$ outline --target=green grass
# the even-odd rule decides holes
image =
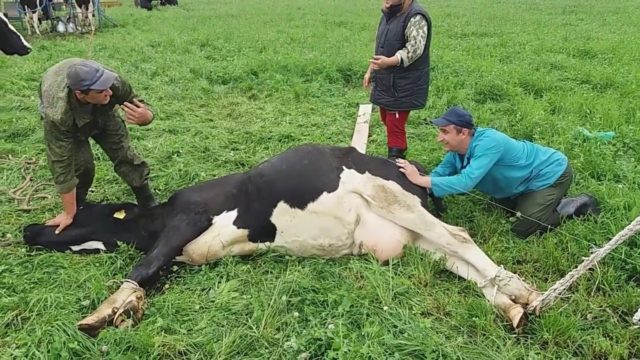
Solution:
[[[107,12],[121,26],[101,29],[95,37],[50,35],[30,38],[35,51],[26,58],[0,57],[0,154],[16,160],[0,163],[0,236],[8,246],[0,247],[0,358],[227,359],[253,358],[432,359],[553,359],[562,358],[623,359],[640,358],[640,330],[630,329],[630,318],[640,305],[640,236],[629,239],[572,287],[568,294],[516,336],[473,285],[448,273],[441,264],[414,250],[388,267],[380,267],[371,258],[301,259],[270,253],[247,259],[229,258],[201,267],[180,267],[163,281],[166,288],[151,292],[143,323],[131,330],[106,329],[96,340],[77,332],[75,323],[98,306],[119,284],[142,255],[126,247],[113,254],[90,256],[53,253],[28,248],[19,242],[22,225],[51,218],[60,210],[57,198],[35,200],[38,210],[21,212],[5,193],[22,183],[19,159],[38,158],[35,181],[50,181],[37,111],[37,89],[41,73],[65,57],[90,57],[120,71],[158,112],[150,128],[129,128],[134,145],[151,165],[153,187],[163,201],[177,189],[235,171],[242,171],[292,146],[307,142],[349,144],[359,104],[369,100],[360,83],[372,50],[380,2],[365,0],[242,0],[182,0],[180,7],[150,12],[134,10],[130,1]],[[426,109],[412,113],[409,127],[410,156],[431,167],[444,155],[432,128],[424,122],[457,103],[469,108],[480,125],[495,127],[514,136],[558,148],[569,156],[577,176],[570,193],[591,192],[602,200],[604,212],[599,219],[568,222],[557,232],[523,242],[510,235],[508,221],[483,200],[465,195],[448,199],[447,222],[465,227],[493,260],[545,290],[581,262],[593,246],[602,245],[640,214],[640,67],[640,8],[635,1],[434,0],[427,4],[433,20],[431,95]],[[97,201],[130,201],[134,198],[100,150],[96,150],[97,178],[90,199]],[[384,130],[373,113],[368,153],[386,155]],[[580,136],[578,126],[594,131],[616,131],[614,141],[604,142]],[[53,187],[39,191],[54,195]]]

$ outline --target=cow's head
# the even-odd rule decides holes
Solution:
[[[30,53],[32,49],[30,45],[14,27],[10,23],[6,17],[0,12],[0,49],[4,54],[24,56]]]
[[[103,251],[112,252],[122,243],[129,244],[142,251],[147,251],[153,244],[157,230],[161,225],[162,221],[160,214],[162,210],[143,209],[134,204],[127,203],[107,204],[93,204],[87,203],[78,209],[72,224],[60,233],[55,235],[56,226],[48,226],[41,224],[31,224],[26,226],[23,231],[23,239],[28,246],[37,246],[57,251],[70,251],[80,253],[93,253]]]

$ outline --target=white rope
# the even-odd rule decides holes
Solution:
[[[562,279],[557,282],[550,288],[544,294],[528,306],[528,311],[535,311],[537,314],[542,309],[548,306],[571,285],[577,280],[577,278],[588,270],[612,250],[631,236],[635,235],[640,229],[640,215],[630,224],[603,247],[596,251],[581,264],[569,273]],[[640,321],[640,311],[634,318],[638,317]]]
[[[505,271],[504,267],[502,266],[501,266],[496,269],[496,271],[493,276],[490,277],[478,283],[479,288],[483,288],[488,285],[492,284],[493,286],[493,290],[491,302],[493,304],[495,304],[495,299],[497,295],[498,289],[498,285],[496,281],[501,273]]]

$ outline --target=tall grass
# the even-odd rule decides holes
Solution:
[[[22,225],[51,218],[60,210],[57,198],[35,200],[38,210],[21,212],[6,193],[23,181],[19,160],[38,158],[34,181],[49,181],[37,104],[38,81],[47,68],[65,57],[90,57],[120,71],[156,110],[156,121],[148,128],[129,128],[134,145],[151,165],[154,190],[163,201],[177,189],[232,172],[242,171],[292,146],[306,142],[348,144],[359,105],[369,100],[360,83],[372,50],[380,2],[364,0],[256,0],[230,1],[182,0],[180,6],[151,12],[135,10],[129,2],[107,12],[120,26],[101,29],[94,37],[49,35],[30,38],[35,52],[24,58],[0,57],[0,155],[14,159],[0,162],[1,259],[0,264],[0,358],[206,358],[339,358],[348,359],[409,358],[461,358],[518,359],[561,358],[628,359],[640,357],[639,332],[630,328],[630,318],[640,305],[640,239],[634,236],[578,281],[567,296],[530,323],[517,337],[473,285],[454,276],[417,250],[383,268],[370,258],[300,259],[270,253],[248,259],[229,258],[201,267],[178,267],[150,297],[143,323],[131,330],[106,329],[98,339],[86,338],[73,325],[103,301],[142,256],[126,246],[113,254],[81,256],[30,249],[20,243]],[[636,1],[437,0],[426,3],[434,22],[432,50],[433,78],[428,107],[411,115],[409,126],[410,157],[434,167],[444,153],[434,140],[435,132],[424,120],[435,117],[456,103],[468,108],[481,126],[495,127],[514,136],[554,147],[568,154],[577,176],[570,193],[591,192],[603,201],[603,215],[597,219],[568,222],[556,232],[523,242],[510,235],[508,220],[480,198],[465,196],[449,198],[446,222],[466,227],[477,242],[494,260],[545,290],[580,262],[594,247],[604,243],[640,214],[639,146],[640,132],[639,8]],[[91,201],[130,201],[134,198],[101,151],[96,149],[97,175]],[[386,155],[385,130],[373,120],[368,152]],[[579,135],[579,126],[592,131],[613,131],[617,134],[609,143]],[[55,196],[52,187],[39,190]]]

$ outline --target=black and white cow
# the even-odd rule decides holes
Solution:
[[[85,31],[90,27],[92,35],[95,31],[95,25],[93,13],[94,13],[94,9],[93,0],[74,0],[74,6],[75,20],[77,28],[81,31]]]
[[[6,17],[0,12],[0,51],[7,55],[15,55],[24,56],[30,53],[32,49],[31,46],[22,36],[10,23]]]
[[[161,268],[173,260],[198,265],[230,255],[249,255],[260,249],[270,248],[299,256],[337,257],[348,255],[372,254],[382,262],[402,255],[404,246],[411,245],[446,258],[446,268],[462,277],[476,282],[486,297],[504,313],[516,328],[521,326],[525,317],[524,307],[538,297],[538,293],[513,274],[499,267],[477,246],[464,229],[443,223],[427,211],[428,194],[425,189],[411,184],[390,160],[360,154],[355,148],[306,145],[291,149],[245,172],[225,176],[178,191],[166,202],[148,210],[143,210],[132,204],[87,205],[79,210],[72,225],[57,236],[53,228],[42,225],[28,225],[23,232],[26,244],[62,251],[114,250],[119,242],[129,243],[146,253],[120,288],[93,313],[78,323],[79,328],[87,334],[96,335],[108,324],[121,325],[127,316],[132,316],[135,323],[141,319],[145,287],[149,286]]]
[[[134,0],[134,4],[136,7],[140,7],[149,11],[151,11],[153,7],[152,4],[152,0]],[[160,0],[159,2],[161,6],[167,6],[165,5],[173,6],[177,6],[178,4],[178,0]]]
[[[31,35],[31,28],[33,27],[35,31],[38,35],[41,35],[39,27],[40,23],[40,18],[43,16],[49,18],[48,8],[46,5],[45,0],[19,0],[19,2],[21,9],[24,14],[24,21],[28,31],[28,34]],[[42,10],[46,11],[46,15]]]

